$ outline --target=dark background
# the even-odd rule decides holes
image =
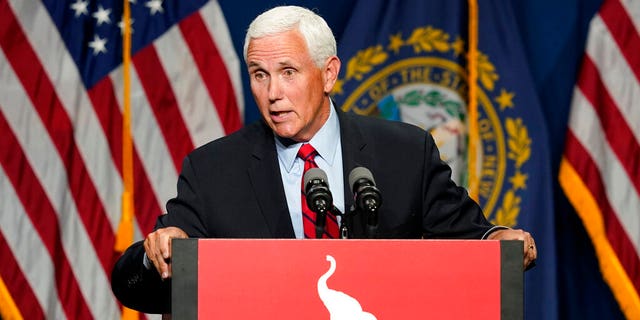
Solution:
[[[553,171],[557,250],[559,311],[557,315],[550,309],[548,318],[569,319],[624,319],[609,288],[603,281],[591,242],[584,229],[581,222],[566,199],[557,182],[557,174],[562,152],[571,98],[587,35],[589,22],[600,6],[602,0],[539,0],[527,1],[511,0],[532,75],[547,124]],[[225,15],[238,56],[242,59],[242,48],[246,29],[253,18],[265,10],[278,5],[298,5],[313,9],[326,19],[333,31],[339,44],[356,0],[347,0],[338,2],[318,1],[254,1],[218,0]],[[243,61],[243,88],[245,95],[245,124],[260,119],[250,91]]]

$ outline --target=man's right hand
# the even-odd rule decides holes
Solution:
[[[188,238],[188,236],[182,229],[175,227],[167,227],[158,229],[148,235],[144,241],[144,246],[147,257],[152,262],[162,279],[167,279],[171,277],[171,243],[173,238],[182,238],[180,239]]]

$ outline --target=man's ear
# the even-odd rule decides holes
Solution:
[[[325,64],[325,67],[323,71],[324,79],[324,90],[325,94],[329,94],[332,90],[337,80],[341,65],[341,62],[337,56],[333,56],[328,58]]]

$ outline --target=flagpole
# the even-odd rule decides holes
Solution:
[[[116,235],[115,250],[119,252],[124,252],[129,245],[133,242],[134,230],[133,232],[134,202],[134,186],[133,163],[133,147],[131,131],[131,110],[130,87],[131,47],[131,21],[129,0],[123,0],[123,50],[123,105],[122,150],[122,169],[124,189],[122,196],[122,211],[120,224]],[[121,319],[137,319],[139,314],[135,311],[123,306],[122,311]]]
[[[124,188],[122,196],[122,212],[121,219],[116,238],[115,249],[120,252],[124,252],[129,245],[133,242],[133,219],[134,215],[133,198],[133,188],[134,184],[133,175],[132,139],[131,134],[130,78],[130,56],[131,44],[130,13],[128,0],[124,0],[123,29],[123,89],[124,93],[123,110],[122,145],[122,165]]]
[[[23,319],[23,318],[14,301],[1,276],[0,278],[0,319]]]
[[[478,5],[476,0],[468,0],[468,51],[467,56],[468,84],[469,88],[468,93],[468,119],[467,117],[469,131],[468,156],[468,191],[471,198],[478,202],[478,193],[477,158],[478,160],[477,147],[479,142],[477,100],[477,86],[478,70],[477,66],[478,60],[478,54],[477,50],[478,46]]]

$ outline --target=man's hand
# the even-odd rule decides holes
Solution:
[[[182,229],[175,227],[167,227],[158,229],[148,235],[144,241],[144,246],[148,259],[152,262],[162,279],[166,279],[171,277],[171,243],[173,238],[188,238],[188,236]]]
[[[537,258],[537,248],[534,240],[530,233],[525,231],[521,229],[501,229],[491,233],[488,237],[488,239],[495,240],[522,240],[524,244],[524,269],[526,270]]]

